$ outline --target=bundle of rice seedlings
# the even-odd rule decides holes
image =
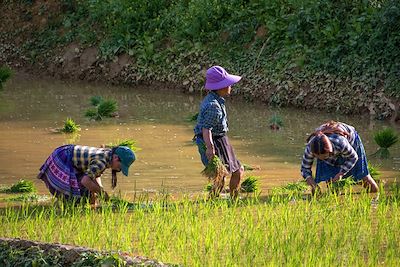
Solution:
[[[97,107],[102,101],[103,103],[103,98],[100,96],[93,96],[90,98],[90,102],[93,106]]]
[[[208,163],[204,170],[201,173],[216,185],[221,185],[222,183],[223,185],[224,177],[228,175],[229,173],[224,164],[219,157],[215,155]]]
[[[129,147],[131,150],[136,152],[136,151],[140,150],[136,145],[137,141],[136,141],[132,139],[125,139],[123,140],[118,140],[114,142],[112,142],[106,145],[106,147],[110,147],[123,146]]]
[[[291,196],[300,194],[307,190],[308,188],[308,186],[306,182],[304,181],[298,181],[300,182],[289,183],[283,186],[274,188],[272,189],[273,194],[287,194]]]
[[[283,122],[280,116],[279,116],[275,114],[274,114],[269,121],[270,128],[273,130],[278,130],[283,126]]]
[[[372,177],[377,178],[381,175],[381,173],[378,167],[373,165],[370,163],[368,163],[368,168],[369,172]]]
[[[75,123],[73,119],[71,118],[67,118],[65,122],[64,121],[64,126],[61,130],[61,132],[68,133],[74,133],[80,131],[81,129],[79,125]]]
[[[4,83],[12,76],[12,72],[10,68],[6,66],[1,66],[0,69],[0,89],[4,88],[3,87],[3,83]]]
[[[111,100],[105,100],[101,102],[98,106],[98,114],[101,118],[104,117],[113,117],[118,108],[117,103],[115,100],[109,99]]]
[[[255,176],[248,176],[241,184],[241,191],[248,193],[255,192],[257,192],[259,189],[259,183],[258,181],[259,177]]]
[[[386,128],[374,134],[374,139],[376,143],[377,143],[379,147],[378,151],[373,154],[377,156],[380,158],[388,158],[390,154],[388,149],[396,143],[397,143],[398,139],[398,134],[391,128]]]
[[[32,181],[28,181],[21,179],[23,180],[21,180],[15,184],[14,184],[9,188],[4,191],[7,193],[32,193],[37,191]]]
[[[90,101],[91,105],[95,107],[94,108],[90,108],[85,111],[85,116],[95,120],[101,120],[106,117],[115,117],[117,112],[118,106],[116,101],[112,99],[106,100],[99,96],[91,96]]]
[[[329,190],[330,188],[331,192],[335,192],[337,193],[346,189],[348,189],[357,184],[357,183],[351,175],[350,177],[342,179],[336,182],[330,183],[327,184]]]

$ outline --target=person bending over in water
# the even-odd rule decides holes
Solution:
[[[324,181],[328,183],[340,181],[340,179],[352,176],[355,181],[362,181],[363,186],[371,192],[378,192],[378,185],[369,173],[367,160],[363,144],[357,132],[353,126],[341,122],[329,121],[316,129],[307,139],[307,143],[302,160],[301,171],[302,176],[311,187],[313,195],[318,188],[318,183]],[[315,157],[317,158],[317,162],[315,179],[313,179],[311,168]]]
[[[100,148],[77,145],[65,145],[55,149],[42,166],[38,175],[38,178],[44,181],[51,194],[59,198],[63,198],[67,200],[77,200],[78,202],[83,198],[88,198],[92,195],[101,195],[107,200],[109,195],[104,191],[100,177],[106,169],[112,169],[112,187],[114,188],[117,183],[117,178],[116,173],[121,171],[126,177],[128,174],[128,170],[130,166],[136,159],[134,152],[129,148],[124,146],[120,146],[112,148]],[[94,204],[94,199],[92,199],[91,204]]]

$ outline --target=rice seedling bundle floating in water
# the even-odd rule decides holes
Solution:
[[[71,118],[67,118],[65,122],[64,121],[64,126],[61,130],[61,132],[68,133],[74,133],[80,131],[81,131],[80,125],[76,124],[74,120]]]
[[[123,140],[117,140],[116,142],[112,142],[106,145],[106,147],[110,147],[125,146],[131,149],[131,150],[135,152],[141,149],[136,146],[137,141],[136,141],[132,139],[125,139]]]
[[[15,184],[13,184],[10,188],[5,190],[6,193],[32,193],[37,191],[32,181],[21,180]]]
[[[214,185],[221,185],[223,182],[224,177],[228,175],[229,173],[227,169],[224,164],[218,156],[214,155],[214,157],[210,160],[205,168],[201,173],[210,180],[213,181]]]
[[[258,177],[256,176],[248,176],[241,184],[241,191],[249,193],[253,192],[257,192],[259,190],[259,186]]]
[[[391,128],[386,128],[374,134],[374,139],[376,143],[377,143],[379,147],[378,151],[373,154],[381,158],[388,158],[390,154],[388,149],[396,143],[397,143],[398,139],[398,134]]]

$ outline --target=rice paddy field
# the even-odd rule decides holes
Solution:
[[[390,148],[390,155],[384,159],[370,157],[369,162],[379,170],[380,194],[368,194],[357,184],[333,192],[324,188],[319,197],[310,197],[310,192],[302,186],[298,187],[300,179],[300,165],[305,139],[313,128],[330,118],[354,124],[362,137],[368,155],[374,154],[378,148],[373,139],[374,132],[389,127],[399,131],[399,127],[385,122],[334,114],[267,108],[254,103],[240,102],[229,98],[230,137],[236,153],[247,169],[245,177],[253,177],[258,189],[256,193],[241,193],[239,199],[234,201],[224,196],[210,201],[204,191],[208,180],[200,174],[203,169],[196,147],[192,143],[194,124],[186,119],[196,113],[202,96],[190,96],[161,90],[155,93],[149,88],[114,87],[39,80],[31,77],[17,76],[0,96],[0,124],[2,131],[0,138],[0,186],[7,188],[0,192],[0,237],[82,246],[103,251],[116,251],[147,257],[173,265],[186,266],[400,266],[400,187],[397,182],[400,166],[400,150],[398,144]],[[118,196],[123,200],[106,203],[95,209],[87,204],[74,205],[53,201],[43,183],[35,178],[42,163],[56,147],[69,143],[95,146],[133,138],[139,148],[137,152],[138,159],[131,168],[129,177],[120,176],[116,190],[112,191],[109,172],[102,177],[106,190],[114,197]],[[87,120],[84,115],[92,96],[117,99],[119,117],[100,121]],[[68,118],[73,118],[80,126],[81,130],[77,136],[54,132]],[[283,122],[280,131],[271,131],[269,124],[270,118],[279,115]],[[20,178],[26,181],[20,186],[12,187]],[[24,194],[13,193],[13,189],[24,190]],[[3,253],[0,248],[0,266]]]
[[[187,266],[400,266],[400,189],[394,184],[389,194],[382,191],[378,198],[363,191],[354,193],[351,187],[340,194],[325,192],[321,196],[312,198],[306,195],[290,195],[273,194],[267,197],[248,196],[236,201],[220,199],[212,200],[183,198],[178,201],[171,201],[167,194],[153,200],[139,199],[133,203],[121,201],[118,205],[103,204],[101,208],[93,209],[84,205],[69,205],[61,203],[52,203],[48,205],[38,205],[26,203],[19,207],[11,206],[1,209],[0,222],[0,231],[3,237],[14,237],[45,242],[70,244],[111,251],[124,251],[134,255],[143,255],[169,263]]]

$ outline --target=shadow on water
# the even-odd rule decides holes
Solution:
[[[11,184],[20,178],[33,179],[41,194],[48,192],[43,184],[35,178],[38,170],[49,154],[58,146],[69,143],[97,146],[127,138],[136,140],[139,148],[138,158],[130,172],[129,177],[120,177],[117,190],[131,197],[137,191],[147,192],[160,191],[162,186],[166,187],[170,192],[191,193],[202,191],[207,181],[200,173],[203,168],[200,162],[197,149],[192,143],[194,121],[190,122],[186,119],[196,113],[202,98],[201,94],[189,95],[180,93],[176,90],[148,87],[118,87],[100,84],[72,83],[37,79],[17,74],[0,95],[0,125],[2,132],[0,139],[0,178],[3,184]],[[264,192],[273,187],[301,179],[299,171],[305,140],[312,130],[324,121],[332,119],[343,121],[356,126],[363,140],[368,154],[372,154],[377,148],[372,137],[374,132],[388,125],[384,122],[372,121],[367,117],[338,115],[334,113],[310,112],[288,109],[274,109],[258,103],[247,103],[234,96],[227,99],[227,104],[230,132],[230,139],[241,162],[262,167],[249,173],[260,177],[261,188]],[[119,108],[119,117],[98,122],[90,121],[84,117],[85,110],[90,107],[89,98],[96,95],[117,100]],[[369,159],[374,165],[381,167],[383,179],[392,179],[397,176],[400,165],[399,149],[397,145],[391,150],[392,158],[385,160]],[[77,136],[51,133],[52,129],[62,127],[67,116],[72,118],[83,128]],[[282,117],[283,127],[278,131],[272,131],[269,127],[269,120],[274,114]],[[110,190],[110,173],[105,172],[103,182],[107,190]]]

